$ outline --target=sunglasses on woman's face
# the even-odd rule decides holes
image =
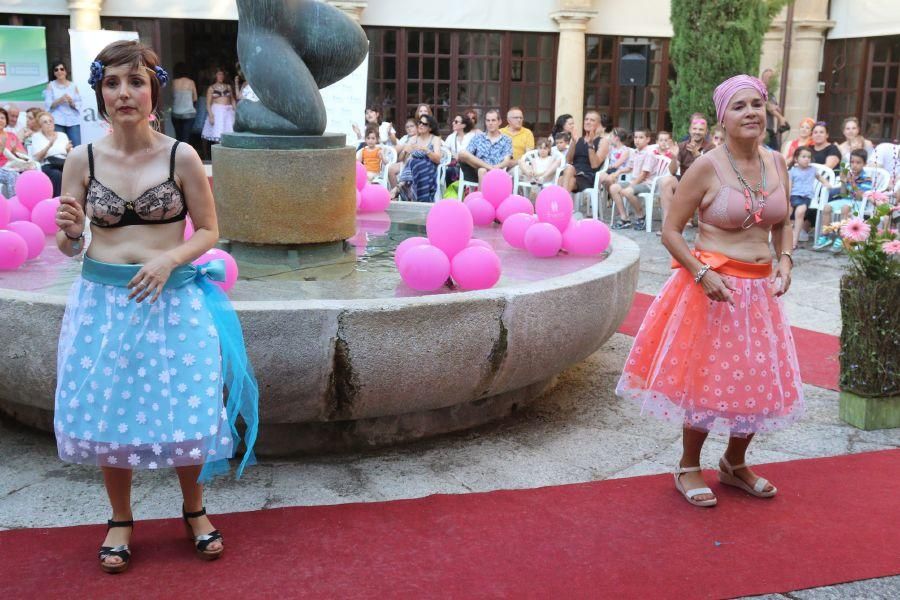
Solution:
[[[429,126],[429,122],[428,122],[422,121],[424,122],[419,122],[418,125]]]
[[[453,122],[453,124],[461,124],[463,121],[460,119],[454,119]]]
[[[67,70],[65,68],[65,67],[60,66],[54,68],[54,72],[63,71]]]

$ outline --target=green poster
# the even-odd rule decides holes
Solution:
[[[42,102],[42,93],[48,81],[45,27],[0,26],[0,101]]]

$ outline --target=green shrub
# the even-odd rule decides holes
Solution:
[[[687,133],[690,115],[696,111],[706,114],[711,125],[715,120],[715,111],[711,93],[722,80],[743,72],[758,77],[763,37],[775,16],[790,0],[671,0],[671,19],[674,35],[670,45],[671,60],[677,74],[677,81],[670,82],[672,94],[668,104],[677,138]]]

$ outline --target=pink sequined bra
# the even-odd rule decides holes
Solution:
[[[699,216],[700,221],[725,230],[738,230],[745,228],[744,224],[751,212],[747,207],[748,200],[742,191],[730,185],[726,184],[716,160],[707,159],[711,161],[720,183],[720,188],[714,199],[709,204],[700,207]],[[778,177],[774,178],[775,186],[767,190],[767,200],[759,215],[759,219],[750,218],[754,225],[762,227],[770,227],[785,220],[788,213],[788,204],[783,185],[783,176],[777,160],[774,160]]]

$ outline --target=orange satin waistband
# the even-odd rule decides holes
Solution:
[[[694,250],[693,253],[702,263],[710,265],[713,270],[721,274],[750,279],[755,279],[767,277],[771,274],[772,268],[771,263],[750,263],[736,260],[719,253],[706,251]],[[684,268],[679,262],[673,259],[671,269]]]

